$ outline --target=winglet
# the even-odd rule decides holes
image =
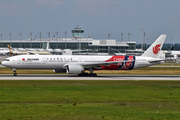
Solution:
[[[158,37],[160,38],[157,38],[155,42],[140,56],[146,57],[149,57],[158,58],[160,54],[160,51],[163,45],[167,35],[163,34]]]

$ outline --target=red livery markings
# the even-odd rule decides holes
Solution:
[[[114,61],[126,61],[126,60],[131,62],[120,63],[116,64],[111,64],[108,66],[102,66],[104,65],[100,66],[103,68],[101,69],[108,70],[115,70],[113,69],[120,70],[128,70],[130,67],[134,58],[134,56],[113,56],[109,59],[105,61],[107,62]]]
[[[126,56],[112,56],[110,59],[106,60],[106,62],[113,61],[124,61],[125,57]]]
[[[129,56],[128,61],[131,61],[129,62],[125,62],[127,63],[123,66],[122,70],[128,70],[133,60],[133,56]]]
[[[160,49],[161,44],[159,44],[154,47],[153,48],[153,53],[155,54],[159,54],[157,53],[161,50]]]

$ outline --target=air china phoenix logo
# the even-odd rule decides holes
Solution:
[[[157,53],[161,50],[160,49],[161,44],[159,44],[154,47],[153,48],[153,53],[155,54],[159,54]]]

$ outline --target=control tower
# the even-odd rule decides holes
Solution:
[[[81,29],[81,28],[77,26],[77,28],[75,28],[72,30],[72,34],[73,38],[77,38],[75,39],[79,38],[83,38],[84,33],[84,29]]]

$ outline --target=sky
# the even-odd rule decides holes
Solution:
[[[39,32],[43,33],[42,34],[42,38],[47,39],[48,37],[47,31],[48,33],[49,31],[52,38],[58,30],[59,37],[64,38],[65,36],[64,32],[67,31],[67,37],[72,38],[71,30],[78,26],[85,30],[84,37],[88,37],[90,34],[93,39],[107,39],[109,33],[111,39],[116,39],[117,41],[121,41],[121,33],[123,33],[123,41],[128,41],[128,33],[130,33],[130,41],[135,41],[141,44],[143,31],[146,33],[145,39],[147,44],[151,44],[162,34],[167,34],[167,37],[165,43],[180,43],[179,37],[180,33],[180,0],[0,0],[0,35],[2,32],[2,40],[10,40],[10,33],[12,33],[12,40],[20,40],[20,33],[22,33],[22,39],[26,39],[30,38],[30,34],[32,31],[32,38],[34,39],[36,34],[39,39]]]

